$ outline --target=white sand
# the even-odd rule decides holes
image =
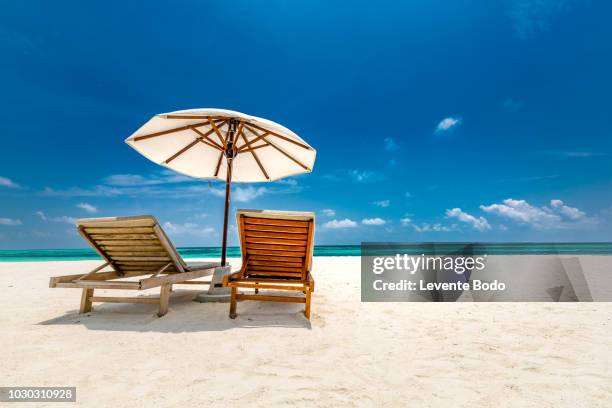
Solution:
[[[193,302],[193,286],[177,286],[171,298],[169,314],[157,319],[155,305],[95,304],[93,313],[78,316],[79,289],[48,289],[48,276],[85,272],[98,262],[0,263],[0,347],[2,354],[0,385],[77,386],[78,405],[99,406],[191,406],[197,403],[207,406],[274,406],[278,405],[331,406],[463,406],[603,407],[612,404],[612,303],[360,303],[359,257],[315,258],[314,274],[317,284],[310,323],[301,315],[302,305],[252,302],[239,303],[237,320],[228,319],[228,304],[202,304]],[[54,408],[64,404],[48,403]]]

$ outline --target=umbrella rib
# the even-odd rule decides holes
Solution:
[[[241,134],[243,134],[243,130],[244,122],[242,121],[240,121],[237,129],[235,135],[233,142],[233,148],[234,156],[238,154],[237,143]]]
[[[218,145],[211,143],[204,139],[200,138],[197,139],[197,140],[202,143],[213,148],[217,150],[224,151],[218,147]]]
[[[219,130],[219,129],[214,122],[211,116],[210,118],[209,116],[208,120],[211,126],[216,134],[219,138],[223,145],[224,150],[225,149],[227,148],[227,144],[225,140]]]
[[[194,128],[209,124],[211,122],[202,122],[194,124],[187,125],[176,128],[166,130],[145,135],[135,136],[133,140],[138,141],[160,136],[177,132]]]
[[[256,142],[262,139],[269,134],[266,130],[261,136],[247,125],[245,125],[245,129],[246,128],[257,137],[249,142],[245,140],[246,143],[241,146],[240,146],[238,151],[241,152]]]
[[[280,148],[270,141],[264,138],[265,141],[271,146],[284,155],[306,170],[310,171],[312,170],[297,159],[291,155]]]
[[[244,149],[239,150],[239,153],[246,152],[258,149],[269,146],[271,146],[267,143],[260,145],[246,148]]]
[[[188,144],[176,153],[164,161],[165,164],[168,164],[182,154],[199,142],[201,142],[210,145],[210,146],[221,150],[221,146],[213,145],[201,139],[204,137],[208,137],[213,131],[212,129],[205,133],[201,133],[198,129],[193,128],[194,131],[201,136]]]
[[[204,122],[200,123],[188,125],[172,129],[162,131],[150,134],[139,136],[134,137],[133,141],[138,141],[155,137],[164,135],[181,131],[190,129],[196,127],[202,126],[208,124],[208,122]]]
[[[281,135],[277,133],[261,127],[255,124],[251,123],[249,123],[249,125],[257,129],[268,133],[272,135],[294,144],[308,150],[313,150],[310,146],[303,144],[285,136]]]
[[[214,175],[214,177],[217,177],[219,172],[222,160],[224,153],[224,151],[221,151],[219,157],[216,167]]]
[[[254,150],[249,150],[253,157],[257,163],[261,171],[269,182],[270,178],[265,169]],[[240,134],[245,142],[246,145],[247,141],[247,140],[245,135],[241,128],[240,130]]]
[[[223,147],[215,142],[211,139],[210,140],[209,135],[213,133],[215,131],[212,129],[208,131],[210,132],[204,133],[195,128],[194,127],[193,131],[199,135],[202,142],[206,144],[219,150],[223,150]],[[223,122],[219,128],[223,126],[224,124]]]
[[[177,152],[164,161],[165,164],[168,164],[182,154],[191,148],[199,142],[199,139],[196,139],[188,144]]]
[[[270,132],[264,129],[262,130],[267,133],[260,135],[249,127],[253,124],[245,125],[245,126],[249,131],[258,136],[248,144],[251,144],[261,139],[268,143],[269,146],[271,146],[296,163],[306,170],[310,171],[312,170],[291,155],[283,150],[279,147],[266,138]],[[245,149],[249,145],[243,145],[240,149]],[[240,152],[245,150],[239,150]]]
[[[220,133],[222,132],[215,132],[215,134],[219,140],[224,149],[224,151],[227,147],[227,134],[225,137]],[[224,120],[223,125],[228,124],[228,132],[229,130],[229,122]],[[221,127],[219,125],[218,129],[219,131]]]

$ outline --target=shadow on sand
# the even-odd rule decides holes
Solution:
[[[274,327],[311,329],[311,323],[303,316],[303,304],[262,302],[247,301],[238,303],[238,316],[235,320],[228,317],[229,303],[200,303],[193,300],[197,291],[176,289],[171,295],[169,312],[161,318],[157,317],[157,305],[102,303],[94,304],[92,313],[79,314],[77,309],[67,311],[64,315],[37,323],[41,325],[69,325],[80,324],[91,330],[138,332],[182,333],[189,332],[214,331],[221,331],[242,328]],[[75,296],[75,304],[80,300]]]

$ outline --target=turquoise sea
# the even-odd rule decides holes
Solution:
[[[381,243],[373,243],[366,252],[371,253],[372,248],[377,246],[385,252],[401,248],[399,252],[417,255],[423,254],[430,255],[444,253],[453,253],[465,249],[466,245],[471,245],[475,253],[485,253],[491,255],[557,254],[568,255],[612,255],[612,243],[476,243],[472,244],[458,243],[423,243],[415,244]],[[100,257],[91,249],[46,249],[44,250],[0,250],[0,262],[39,261],[94,260]],[[361,256],[361,245],[338,245],[336,246],[315,246],[314,256]],[[178,250],[184,258],[220,258],[220,247],[179,247]],[[240,247],[229,247],[228,252],[228,257],[240,257]]]

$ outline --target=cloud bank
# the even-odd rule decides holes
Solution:
[[[346,218],[342,220],[332,220],[325,223],[324,223],[322,227],[328,229],[340,229],[353,228],[357,227],[357,223],[354,221],[347,218]]]
[[[466,223],[471,226],[475,229],[479,231],[483,231],[490,230],[491,227],[487,220],[483,217],[476,217],[470,214],[463,211],[459,208],[455,208],[451,209],[446,209],[446,216],[449,218],[455,218],[462,222]]]
[[[529,226],[541,230],[546,229],[565,228],[576,225],[596,222],[594,218],[587,217],[586,213],[574,207],[567,206],[562,200],[554,199],[550,201],[550,206],[544,206],[538,207],[532,205],[525,200],[517,200],[509,198],[500,203],[479,206],[484,211],[511,220],[519,224]]]
[[[362,220],[362,224],[372,226],[376,226],[385,225],[386,223],[387,222],[383,219],[376,217],[378,218],[367,218]]]

